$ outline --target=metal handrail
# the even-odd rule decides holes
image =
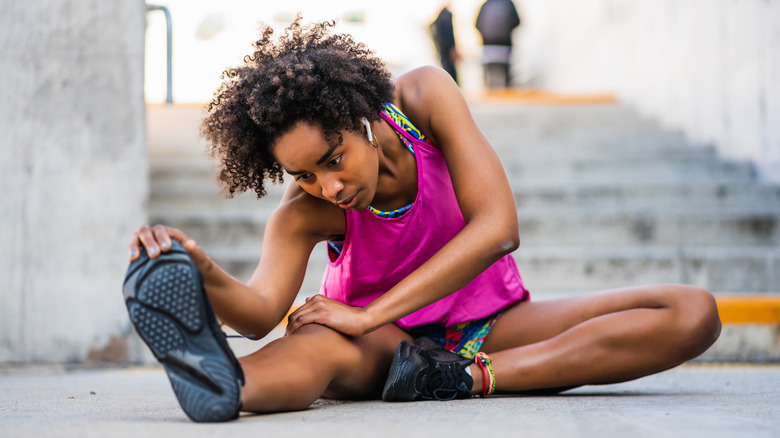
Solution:
[[[166,103],[173,103],[172,94],[172,25],[170,12],[167,7],[156,5],[147,4],[146,7],[147,13],[148,11],[159,10],[164,12],[166,20],[167,38],[167,84]]]

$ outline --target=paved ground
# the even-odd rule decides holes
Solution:
[[[385,403],[378,401],[346,402],[319,401],[305,411],[261,416],[249,415],[231,423],[203,425],[190,422],[179,408],[163,371],[158,367],[105,370],[67,370],[59,368],[0,369],[0,437],[142,437],[168,436],[193,438],[218,436],[305,437],[393,437],[414,436],[437,437],[489,436],[592,437],[780,437],[780,366],[716,365],[686,365],[673,370],[624,384],[584,387],[558,396],[540,397],[500,397],[449,402]]]

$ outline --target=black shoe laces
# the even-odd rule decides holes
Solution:
[[[463,377],[464,372],[459,364],[455,363],[444,364],[440,363],[436,367],[431,373],[429,379],[429,391],[434,399],[442,401],[448,401],[456,398],[460,395],[470,394],[470,390],[465,383]]]

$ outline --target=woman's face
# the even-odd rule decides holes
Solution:
[[[368,141],[367,137],[350,131],[342,131],[343,143],[336,145],[329,144],[320,126],[300,122],[278,140],[272,150],[274,156],[281,165],[307,193],[335,204],[344,209],[362,210],[370,205],[375,195],[378,177],[378,152]]]

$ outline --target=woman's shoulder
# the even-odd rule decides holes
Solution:
[[[424,66],[412,70],[399,76],[395,80],[395,95],[396,103],[399,107],[408,111],[410,107],[423,104],[426,99],[433,94],[432,91],[441,92],[441,89],[447,89],[449,85],[455,85],[448,73],[439,67],[431,66]]]
[[[395,79],[396,87],[400,84],[406,85],[421,81],[437,81],[444,77],[449,77],[448,73],[440,67],[431,65],[426,65],[411,70],[396,77]]]
[[[394,102],[409,119],[437,148],[439,144],[431,126],[433,111],[442,111],[442,106],[435,103],[441,101],[444,97],[452,93],[459,93],[459,89],[448,73],[439,67],[425,66],[410,71],[396,78],[395,84],[396,89]]]

